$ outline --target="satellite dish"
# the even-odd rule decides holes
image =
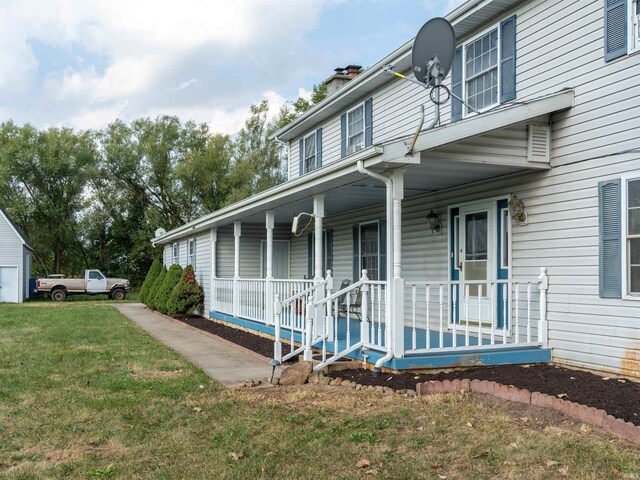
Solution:
[[[456,37],[452,26],[446,19],[438,17],[429,20],[422,26],[415,38],[412,50],[412,67],[416,80],[434,86],[444,80],[450,71],[455,51]]]
[[[166,230],[162,228],[157,228],[155,232],[155,238],[158,238],[166,234]]]

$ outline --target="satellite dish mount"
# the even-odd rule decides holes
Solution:
[[[394,65],[385,65],[383,68],[385,72],[419,85],[426,89],[430,89],[429,97],[435,108],[435,118],[425,130],[433,129],[440,121],[440,106],[448,101],[452,97],[466,105],[468,109],[479,114],[479,112],[458,96],[452,93],[450,89],[444,85],[444,81],[450,71],[455,51],[456,40],[455,33],[452,26],[446,19],[437,17],[430,20],[423,25],[416,36],[412,50],[412,68],[415,78],[413,79],[394,71]],[[413,150],[424,123],[424,105],[420,105],[420,118],[418,126],[411,141],[407,146],[406,156],[413,156]],[[446,97],[441,100],[441,90],[445,91]]]

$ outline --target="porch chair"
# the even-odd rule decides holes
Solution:
[[[338,298],[338,313],[346,316],[347,313],[354,315],[361,321],[361,315],[362,297],[361,288],[359,287],[355,289],[355,295],[353,300],[347,306],[346,296],[350,293],[346,292]],[[340,289],[341,290],[347,287],[351,284],[351,280],[345,279],[342,283]]]

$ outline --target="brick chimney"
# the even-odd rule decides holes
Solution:
[[[360,71],[362,67],[357,65],[349,65],[343,68],[341,67],[337,68],[334,70],[336,73],[323,82],[327,86],[327,96],[331,95],[352,79],[358,76]]]

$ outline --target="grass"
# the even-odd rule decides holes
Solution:
[[[560,478],[567,467],[567,479],[640,478],[640,447],[580,428],[579,424],[528,407],[483,401],[457,395],[410,399],[326,387],[272,388],[232,391],[223,389],[192,364],[149,337],[108,305],[70,303],[61,308],[47,308],[50,304],[41,303],[28,306],[0,306],[0,479],[78,478],[167,479],[190,478],[243,479],[380,478],[409,479]],[[357,462],[367,458],[369,465],[359,469]]]
[[[106,303],[117,302],[117,301],[109,299],[106,294],[91,295],[83,294],[73,295],[67,296],[64,302],[95,302]],[[119,303],[134,302],[138,302],[139,295],[139,291],[133,291],[133,290],[126,293],[126,298]],[[26,301],[27,304],[44,302],[55,303],[62,303],[60,302],[53,302],[44,295],[37,298],[32,298]]]

